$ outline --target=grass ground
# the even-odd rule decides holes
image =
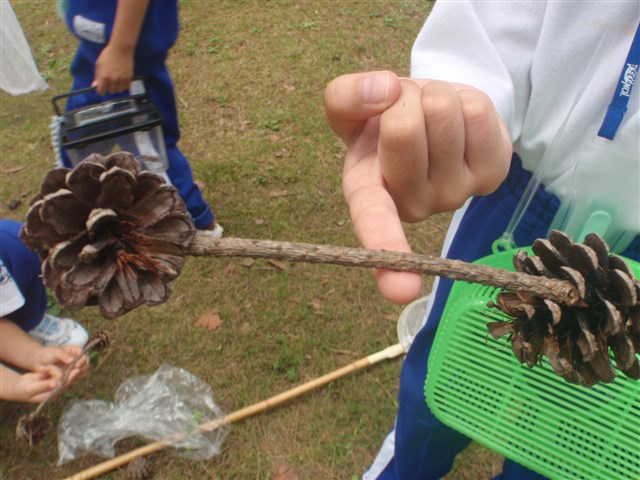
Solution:
[[[428,2],[409,0],[328,1],[181,1],[182,32],[168,62],[176,84],[182,133],[180,144],[228,236],[356,246],[341,193],[340,176],[344,149],[323,120],[322,93],[329,80],[344,73],[385,68],[407,75],[411,45],[431,6]],[[138,309],[115,321],[106,321],[91,307],[72,314],[92,331],[107,330],[115,343],[103,364],[53,405],[48,413],[55,423],[72,398],[112,400],[119,383],[133,376],[152,373],[163,363],[183,367],[212,386],[217,404],[228,413],[324,374],[396,342],[396,321],[401,307],[388,303],[378,293],[370,271],[340,267],[219,259],[190,258],[172,288],[172,296],[165,305]],[[281,479],[287,467],[300,479],[349,479],[358,477],[371,461],[394,419],[400,361],[394,360],[343,379],[270,412],[234,424],[220,455],[203,462],[162,454],[154,457],[155,478]],[[3,217],[24,220],[30,197],[38,190],[43,174],[54,165],[49,136],[52,95],[66,92],[70,83],[68,70],[76,43],[56,15],[54,2],[13,0],[13,6],[25,32],[39,68],[51,87],[49,91],[16,97],[1,92],[0,205]],[[51,479],[70,475],[101,461],[92,454],[58,468],[56,437],[53,431],[33,449],[14,443],[14,423],[31,407],[2,403],[0,414],[0,474],[3,479]],[[500,457],[475,444],[460,457],[448,480],[487,478],[499,469]],[[443,215],[406,228],[414,251],[438,255],[449,216]],[[223,324],[213,331],[194,325],[206,313],[218,313]],[[119,451],[139,445],[134,439],[120,443]],[[103,478],[120,478],[116,471]]]

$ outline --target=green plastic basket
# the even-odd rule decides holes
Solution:
[[[428,363],[429,373],[425,385],[426,400],[434,415],[442,422],[495,451],[551,479],[574,480],[640,480],[640,381],[633,381],[620,372],[615,382],[590,388],[569,384],[556,374],[547,361],[530,369],[518,362],[505,338],[496,341],[488,333],[486,322],[505,318],[502,313],[485,305],[494,298],[499,289],[456,281],[441,320]],[[483,258],[476,263],[512,270],[513,252],[505,252]],[[640,263],[628,260],[634,273],[640,278]]]

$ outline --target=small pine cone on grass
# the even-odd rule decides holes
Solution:
[[[610,254],[608,245],[596,234],[588,234],[583,243],[574,243],[567,234],[553,230],[547,239],[537,239],[532,246],[533,257],[520,250],[513,258],[516,271],[533,275],[572,281],[578,291],[582,300],[575,306],[566,306],[521,293],[499,292],[495,303],[490,301],[489,306],[497,308],[512,318],[507,321],[489,322],[487,326],[493,337],[497,339],[507,335],[513,351],[519,361],[533,367],[546,355],[554,371],[570,383],[592,386],[599,382],[608,383],[615,381],[617,374],[612,363],[628,377],[635,380],[640,379],[640,367],[637,355],[640,349],[640,284],[626,262],[617,256]]]
[[[121,477],[125,480],[150,480],[153,475],[153,465],[151,460],[147,457],[142,456],[134,459],[123,469]]]
[[[18,441],[26,443],[30,446],[34,445],[44,438],[51,425],[51,422],[49,418],[45,416],[41,416],[34,412],[19,418],[16,428],[16,438]]]
[[[95,352],[103,352],[109,349],[111,342],[110,338],[107,332],[101,330],[91,335],[86,345],[92,344],[91,350]]]
[[[72,311],[85,305],[99,305],[101,314],[108,318],[115,318],[143,304],[154,305],[165,302],[169,295],[168,283],[178,276],[184,262],[182,248],[190,244],[195,235],[196,229],[177,190],[158,175],[141,169],[135,157],[127,152],[118,152],[105,157],[98,154],[91,154],[73,169],[57,168],[48,172],[42,184],[40,193],[33,198],[20,238],[29,248],[38,253],[43,263],[43,279],[61,306]]]

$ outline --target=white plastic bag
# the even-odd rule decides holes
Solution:
[[[0,6],[0,87],[12,95],[18,95],[36,91],[42,91],[48,88],[48,85],[38,72],[27,41],[19,22],[8,0],[1,0]]]
[[[230,427],[225,424],[212,431],[200,432],[199,425],[224,417],[223,413],[213,400],[211,387],[186,370],[168,365],[162,365],[154,374],[129,378],[119,386],[113,403],[101,400],[73,401],[66,406],[58,426],[59,465],[89,453],[112,458],[115,454],[115,444],[120,440],[134,435],[150,441],[164,440],[173,435],[187,434],[174,445],[179,455],[193,459],[207,459],[219,453]]]

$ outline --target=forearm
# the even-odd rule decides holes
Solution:
[[[7,363],[19,368],[34,371],[35,367],[32,361],[34,357],[32,353],[42,347],[17,325],[9,320],[4,318],[0,318],[0,361]]]
[[[0,399],[12,401],[16,400],[15,395],[15,385],[19,378],[19,374],[10,368],[4,365],[0,364]]]
[[[109,45],[121,51],[131,51],[135,50],[148,6],[150,0],[119,0],[116,12],[112,33],[109,41]]]
[[[58,380],[52,378],[48,371],[43,371],[36,373],[31,372],[29,373],[21,374],[4,365],[0,364],[0,400],[9,401],[38,403],[45,399],[58,385]]]

